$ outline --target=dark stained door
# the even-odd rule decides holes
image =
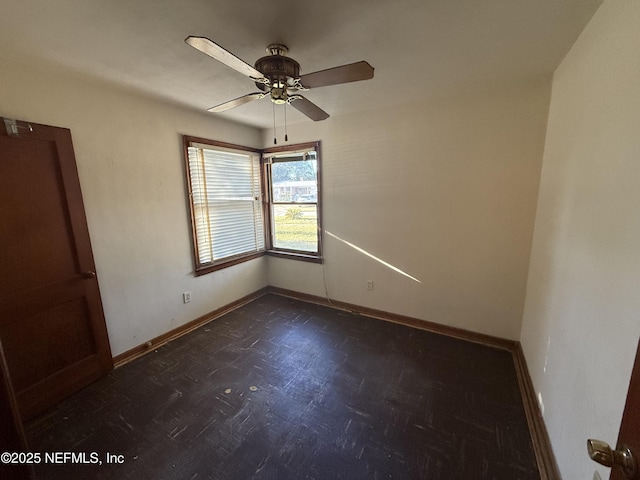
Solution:
[[[112,360],[76,166],[70,131],[62,128],[18,122],[17,135],[5,128],[4,121],[0,127],[0,335],[21,418],[29,418],[112,370]]]
[[[610,480],[640,480],[640,356],[640,341],[639,341],[626,399],[626,402],[616,444],[611,448],[606,441],[591,439],[587,440],[587,449],[591,459],[606,466],[611,467]]]
[[[636,465],[636,471],[635,476],[630,477],[624,473],[623,469],[618,467],[614,467],[611,472],[610,480],[622,480],[630,478],[640,479],[640,377],[640,341],[639,343],[631,378],[621,425],[619,432],[617,443],[617,448],[628,447],[634,456]]]

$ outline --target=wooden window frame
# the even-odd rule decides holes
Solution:
[[[208,145],[214,148],[228,149],[260,155],[260,170],[262,170],[262,159],[261,150],[240,145],[192,136],[183,135],[183,155],[185,166],[185,177],[187,193],[187,200],[190,214],[192,239],[191,238],[194,267],[194,274],[198,276],[213,272],[263,256],[266,252],[266,248],[258,250],[223,258],[219,260],[208,263],[202,264],[199,257],[197,237],[196,214],[194,204],[192,200],[193,196],[188,150],[191,144],[197,144]],[[264,190],[262,173],[259,172],[261,188],[263,223],[263,229],[266,224],[266,218],[264,214]]]
[[[265,190],[265,224],[267,243],[267,255],[298,260],[316,263],[323,263],[322,240],[322,178],[321,155],[321,141],[310,142],[267,148],[262,151],[263,159],[265,155],[314,149],[316,153],[317,169],[316,177],[317,191],[317,201],[315,202],[317,209],[317,252],[307,252],[299,250],[280,248],[274,247],[273,234],[273,219],[271,213],[272,195],[272,188],[269,169],[263,160],[263,187]]]
[[[323,263],[322,248],[322,193],[321,142],[319,141],[288,145],[263,149],[259,149],[236,144],[187,135],[183,135],[183,155],[185,167],[185,179],[191,227],[191,247],[194,266],[194,275],[200,276],[267,255],[316,263]],[[197,245],[197,237],[196,214],[192,198],[191,174],[190,170],[188,149],[191,144],[200,144],[232,150],[243,151],[260,155],[260,172],[263,224],[265,239],[265,248],[261,250],[224,258],[207,264],[200,263]],[[264,160],[264,155],[289,151],[298,151],[304,149],[312,149],[316,150],[317,168],[317,215],[318,251],[312,253],[296,250],[273,248],[271,208],[271,189],[270,180]]]

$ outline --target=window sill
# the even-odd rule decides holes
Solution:
[[[261,251],[255,252],[249,254],[241,255],[219,262],[220,263],[209,264],[197,267],[194,272],[195,276],[199,276],[203,275],[226,268],[263,256],[266,252],[262,249]]]
[[[267,250],[267,255],[276,257],[285,258],[302,261],[323,264],[323,257],[316,255],[285,251],[277,250]]]

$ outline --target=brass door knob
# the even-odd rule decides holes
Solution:
[[[620,446],[615,451],[604,441],[592,439],[587,439],[587,447],[590,458],[600,464],[609,467],[617,466],[621,467],[626,476],[630,479],[634,479],[637,471],[636,463],[634,458],[630,449],[624,446]]]

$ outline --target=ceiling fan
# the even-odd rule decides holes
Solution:
[[[300,75],[300,66],[298,62],[287,56],[288,48],[281,44],[271,44],[266,49],[269,54],[257,60],[254,68],[219,45],[205,37],[189,36],[184,41],[189,45],[253,80],[260,91],[251,93],[209,108],[210,112],[222,112],[249,102],[269,96],[274,104],[289,104],[314,121],[322,121],[330,115],[298,93],[313,88],[365,80],[373,78],[374,68],[365,61],[340,66],[307,74]]]

